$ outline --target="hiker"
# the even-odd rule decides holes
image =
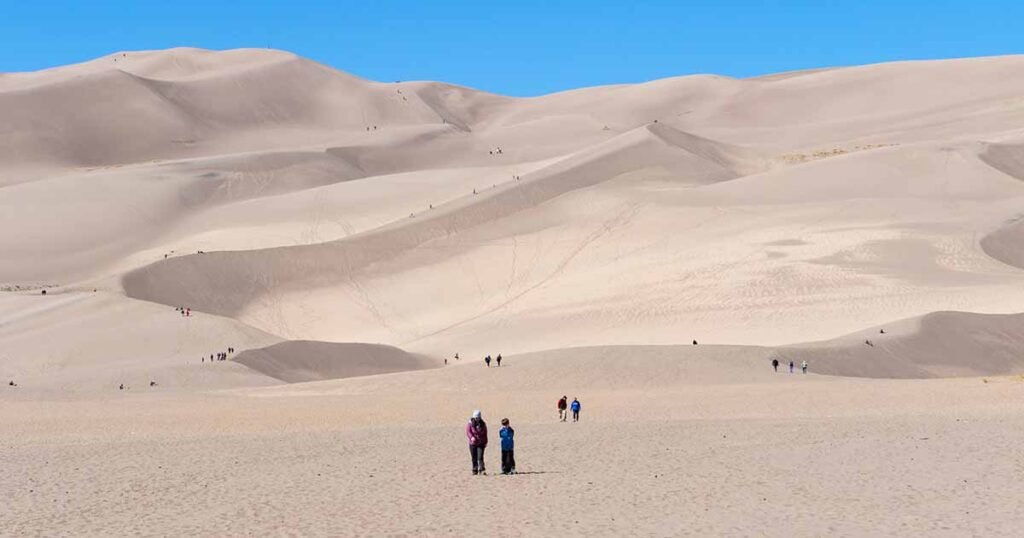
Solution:
[[[805,360],[803,360],[801,366],[801,367],[803,374],[806,374],[807,373],[808,365],[807,361]]]
[[[446,358],[444,358],[444,365],[447,366],[448,364],[448,359]]]
[[[501,441],[501,450],[502,474],[516,474],[514,455],[514,430],[510,425],[508,417],[501,420],[502,427],[499,433]]]
[[[9,386],[13,387],[17,387],[17,384],[12,380],[10,381],[9,382]]]
[[[581,405],[577,398],[574,397],[574,399],[570,406],[573,416],[573,421],[578,423],[579,418],[579,414],[581,407]]]
[[[123,391],[125,387],[123,383],[119,385],[119,390],[122,390]]]
[[[154,387],[158,384],[156,382],[151,380],[149,384],[150,387]]]
[[[699,345],[698,344],[697,340],[693,340],[692,343],[692,345],[697,346],[695,345]]]
[[[789,371],[791,374],[794,373],[794,361],[791,360],[789,363]]]
[[[485,475],[484,452],[487,445],[487,426],[483,419],[479,410],[474,410],[469,421],[466,426],[466,433],[471,454],[472,466],[473,475]]]
[[[459,360],[459,354],[456,352],[454,356],[455,361],[456,360]]]
[[[205,363],[205,356],[204,356],[202,357],[201,358],[201,363]]]
[[[779,362],[777,358],[773,358],[772,362],[771,363],[774,370],[776,373],[778,368]]]
[[[47,290],[43,289],[40,294],[44,296],[47,295]]]
[[[566,421],[567,415],[567,397],[563,395],[558,401],[557,405],[559,413],[559,417],[560,421]]]
[[[501,354],[498,354],[496,358],[496,362],[498,367],[500,367],[502,358]]]
[[[489,355],[484,358],[485,362],[488,368],[490,367],[491,359],[491,358]]]
[[[869,346],[873,347],[873,345],[871,341],[869,340],[865,340],[865,344]]]

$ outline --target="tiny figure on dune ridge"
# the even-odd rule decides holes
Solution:
[[[801,364],[801,368],[804,375],[805,374],[807,373],[808,366],[808,362],[805,360],[803,360]]]
[[[570,410],[572,411],[573,418],[573,422],[579,422],[579,415],[581,408],[581,404],[578,399],[574,397],[574,399],[570,406]]]
[[[566,421],[567,417],[567,396],[563,395],[558,401],[557,406],[559,414],[559,418],[562,422]]]

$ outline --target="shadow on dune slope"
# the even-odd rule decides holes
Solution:
[[[257,349],[246,350],[232,360],[270,377],[291,383],[364,376],[437,367],[436,361],[389,346],[359,343],[336,343],[312,341],[288,341]]]
[[[784,363],[791,359],[798,365],[806,359],[815,373],[842,376],[876,378],[929,378],[1024,374],[1024,314],[997,315],[947,311],[930,313],[921,317],[898,321],[885,326],[868,329],[829,341],[780,347],[775,350]]]

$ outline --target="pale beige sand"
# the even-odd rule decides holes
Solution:
[[[0,458],[0,535],[752,535],[1014,535],[1022,522],[1019,507],[1024,305],[1024,56],[899,63],[800,72],[743,80],[701,75],[515,99],[436,82],[372,83],[278,50],[123,52],[74,66],[0,76],[0,424],[5,439]],[[483,410],[493,429],[488,467],[497,470],[497,419],[507,414],[518,428],[521,477],[470,477],[462,426],[474,407]],[[556,424],[553,402],[564,394],[584,401],[582,424]],[[770,372],[770,358],[811,362],[811,375]],[[230,361],[200,361],[229,347],[239,350]],[[481,358],[502,353],[507,361],[488,371]]]
[[[279,534],[367,536],[388,535],[614,536],[719,535],[1013,535],[1022,521],[1017,499],[1023,494],[1016,447],[1024,441],[1020,379],[870,380],[771,373],[760,352],[699,346],[695,348],[641,348],[508,358],[502,367],[488,369],[478,362],[444,369],[294,385],[284,388],[189,397],[126,394],[85,402],[6,401],[0,413],[5,428],[4,531],[18,535],[65,531],[79,534],[204,535]],[[486,457],[491,476],[471,477],[462,426],[472,408],[482,409],[494,433],[501,416],[509,416],[517,430],[517,477],[494,475],[500,464],[494,440]],[[584,403],[581,423],[557,423],[554,403],[563,392]]]

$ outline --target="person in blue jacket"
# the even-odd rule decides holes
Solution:
[[[501,442],[502,464],[502,474],[516,474],[514,454],[514,430],[509,424],[509,418],[503,418],[501,421],[502,427],[499,433]]]
[[[579,413],[581,408],[581,404],[575,397],[570,405],[570,409],[572,412],[573,418],[573,422],[578,422],[579,418]]]

